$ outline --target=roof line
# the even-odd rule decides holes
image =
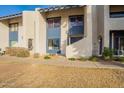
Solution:
[[[85,6],[83,5],[62,5],[58,6],[54,6],[46,8],[40,9],[38,10],[41,12],[47,12],[59,10],[67,9],[80,7]]]
[[[11,14],[6,16],[2,16],[1,15],[0,20],[9,19],[22,16],[22,12],[19,13],[13,14]]]

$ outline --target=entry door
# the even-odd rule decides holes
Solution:
[[[100,37],[99,40],[99,54],[101,57],[102,53],[102,45],[103,47],[102,42],[102,37]]]
[[[47,19],[47,52],[51,54],[61,53],[60,52],[60,45],[61,31],[61,18],[59,17],[55,18],[51,18]]]

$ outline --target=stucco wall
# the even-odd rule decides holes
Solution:
[[[84,13],[84,9],[82,8],[77,8],[73,9],[69,9],[65,10],[54,11],[45,13],[41,13],[36,9],[35,13],[36,13],[35,21],[36,25],[35,38],[35,51],[36,53],[40,53],[42,55],[46,55],[47,53],[46,48],[47,48],[46,44],[47,46],[46,42],[47,44],[47,36],[46,38],[47,34],[46,36],[47,32],[47,27],[46,27],[47,25],[46,20],[47,18],[56,17],[61,17],[61,40],[60,44],[61,42],[61,46],[62,54],[64,54],[65,56],[66,50],[67,37],[68,25],[68,20],[70,19],[68,19],[70,15],[83,15]]]
[[[1,45],[0,43],[0,49],[1,47],[4,51],[6,47],[9,47],[9,24],[13,23],[17,23],[18,22],[19,23],[18,36],[18,41],[15,45],[15,47],[19,47],[23,45],[19,43],[21,43],[21,35],[20,35],[22,31],[22,18],[20,17],[16,17],[18,18],[9,19],[8,21],[8,19],[0,21],[0,41]]]
[[[13,47],[22,47],[22,43],[21,45],[22,39],[22,34],[21,34],[23,30],[22,27],[22,17],[18,17],[16,18],[15,18],[8,20],[8,24],[14,23],[18,23],[19,24],[18,27],[19,25],[18,30],[18,43],[14,45],[16,46]],[[9,30],[8,29],[8,31],[9,31]],[[8,37],[9,37],[9,36],[8,35]]]
[[[69,28],[69,16],[74,15],[84,15],[84,7],[80,7],[82,8],[76,8],[64,10],[55,11],[46,13],[46,18],[57,17],[61,17],[61,40],[60,38],[61,42],[59,43],[61,43],[60,50],[61,48],[61,52],[64,56],[66,53],[67,39],[67,33],[69,29],[68,26]]]
[[[9,33],[8,29],[9,30],[8,26],[8,22],[6,21],[0,21],[0,47],[2,50],[6,50],[4,49],[9,46],[9,40],[8,42],[9,38],[9,36],[8,38],[9,34]]]
[[[24,36],[22,37],[23,41],[22,40],[23,47],[29,48],[28,47],[28,39],[33,39],[33,50],[30,52],[34,52],[34,47],[35,49],[34,44],[34,40],[35,42],[34,38],[35,24],[35,12],[33,11],[23,11],[23,32],[21,34]]]
[[[91,21],[92,19],[91,23],[92,21],[91,26],[92,24],[92,30],[91,28],[92,34],[92,55],[95,55],[93,56],[98,55],[98,39],[97,26],[98,26],[97,19],[97,13],[96,6],[92,6],[92,11],[91,9],[92,13],[91,14],[92,18]]]
[[[105,47],[109,47],[109,38],[110,30],[124,30],[124,18],[110,18],[109,13],[110,11],[108,10],[110,10],[108,5],[104,6],[104,22],[105,20],[104,25],[104,45]],[[119,9],[115,9],[118,8],[118,7],[115,8],[114,6],[113,11],[116,11],[121,9],[119,6]]]
[[[85,14],[84,12],[85,18],[85,22],[84,20],[85,24],[85,37],[79,41],[66,47],[66,56],[67,58],[74,57],[78,57],[83,56],[84,57],[88,57],[93,55],[93,47],[94,49],[93,43],[95,42],[92,41],[94,36],[92,33],[97,29],[92,27],[96,25],[93,25],[94,20],[93,19],[94,17],[93,16],[94,14],[93,13],[94,9],[92,8],[95,6],[86,6],[85,9]]]
[[[96,39],[97,45],[96,43],[97,48],[96,46],[97,55],[99,55],[99,50],[100,52],[99,48],[100,48],[99,42],[100,44],[99,39],[102,38],[102,45],[104,45],[104,41],[103,43],[104,37],[104,5],[96,5],[96,13],[97,15],[96,16],[97,20],[96,18],[97,22],[97,41]],[[103,46],[102,49],[103,51]]]
[[[46,55],[46,16],[43,12],[42,15],[36,8],[35,15],[35,26],[36,24],[35,31],[35,53],[38,53],[42,55]]]
[[[34,42],[34,38],[35,24],[34,22],[35,18],[35,12],[29,11],[24,11],[22,17],[19,17],[15,18],[17,17],[10,19],[2,20],[0,23],[0,36],[1,34],[0,39],[0,43],[1,41],[0,48],[10,47],[9,46],[9,24],[14,23],[19,23],[18,36],[18,43],[13,47],[23,47],[28,48],[28,40],[29,38],[33,39]],[[33,50],[32,51],[33,53]]]

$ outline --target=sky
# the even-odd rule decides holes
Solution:
[[[36,8],[45,8],[49,6],[47,5],[0,5],[0,16],[6,16],[6,15],[18,13],[25,10],[30,10],[28,11],[33,10]]]

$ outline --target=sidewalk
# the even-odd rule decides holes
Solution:
[[[72,61],[68,60],[64,57],[55,58],[53,59],[49,59],[45,60],[40,58],[30,58],[32,57],[27,58],[23,58],[8,56],[0,56],[0,62],[4,63],[5,62],[10,62],[8,63],[13,62],[19,63],[17,62],[21,63],[25,63],[40,64],[53,65],[57,66],[72,67],[76,67],[91,68],[107,68],[120,69],[124,69],[124,64],[117,62],[98,62],[84,61]]]

